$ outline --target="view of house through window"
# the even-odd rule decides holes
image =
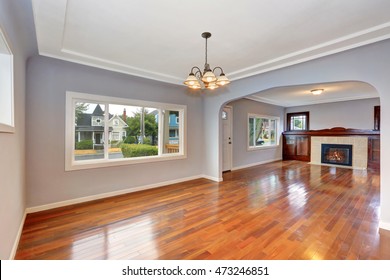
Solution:
[[[154,108],[137,106],[129,106],[117,104],[109,104],[109,115],[110,121],[108,126],[110,139],[109,146],[109,158],[129,158],[147,156],[154,156],[158,155],[158,130],[159,128],[157,114],[158,116],[158,109]]]
[[[170,116],[167,118],[165,118],[165,127],[168,128],[169,134],[170,135],[164,135],[164,153],[178,153],[179,151],[179,140],[180,136],[179,129],[179,111],[175,111],[167,110],[164,112],[164,116]]]
[[[74,98],[72,104],[72,108],[66,111],[72,110],[74,118],[74,127],[71,132],[74,136],[72,155],[72,162],[97,163],[101,161],[110,161],[139,158],[155,158],[164,155],[183,155],[182,126],[184,115],[184,109],[174,109],[170,110],[165,108],[163,103],[161,107],[157,106],[147,106],[131,105],[131,101],[122,103],[103,102]]]
[[[74,109],[75,117],[75,136],[74,159],[77,160],[100,159],[104,158],[104,141],[105,137],[104,128],[104,115],[105,107],[103,104],[91,103],[77,102]]]
[[[273,117],[253,115],[249,115],[248,124],[248,136],[249,142],[248,144],[249,148],[269,146],[273,146],[278,145],[278,141],[277,134],[278,136],[279,117]]]

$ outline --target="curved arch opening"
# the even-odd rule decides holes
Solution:
[[[226,158],[231,158],[231,170],[239,169],[282,159],[283,151],[281,135],[286,129],[286,114],[293,112],[310,112],[310,129],[315,130],[328,129],[334,127],[341,127],[357,129],[375,129],[374,106],[380,106],[380,97],[378,91],[371,85],[365,82],[357,81],[334,81],[336,82],[316,83],[274,87],[227,101],[220,107],[220,116],[225,106],[231,107],[233,112],[232,130],[232,155]],[[249,131],[248,114],[276,117],[280,119],[277,135],[278,139],[278,145],[267,149],[252,150],[248,149]],[[220,125],[220,163],[226,166],[224,153],[226,149],[224,140],[226,135],[225,128],[221,120]],[[321,95],[312,94],[312,89],[324,89]],[[222,166],[221,173],[226,170]]]

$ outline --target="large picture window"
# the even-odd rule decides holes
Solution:
[[[248,117],[248,149],[255,149],[263,147],[270,147],[277,146],[279,142],[278,138],[278,133],[280,120],[279,117],[274,117],[249,114]]]
[[[10,48],[7,43],[6,38],[0,27],[0,132],[7,132],[11,133],[15,131],[14,124],[14,103],[13,80],[13,56]]]
[[[100,96],[71,92],[67,92],[66,117],[66,170],[71,170],[147,162],[185,158],[185,122],[186,106],[180,105],[151,102]]]

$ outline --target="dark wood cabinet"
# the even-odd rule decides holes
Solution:
[[[380,168],[380,136],[372,136],[368,137],[368,158],[367,165],[369,169],[379,170]]]
[[[284,134],[283,137],[283,159],[286,160],[293,160],[310,161],[310,136],[306,135],[291,135],[293,134],[288,135]]]

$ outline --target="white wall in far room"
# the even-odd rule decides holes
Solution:
[[[303,106],[285,108],[287,113],[310,111],[310,130],[317,130],[335,127],[341,127],[357,129],[374,129],[374,106],[380,105],[380,98],[371,98],[369,99],[365,99],[339,102],[327,103]]]

